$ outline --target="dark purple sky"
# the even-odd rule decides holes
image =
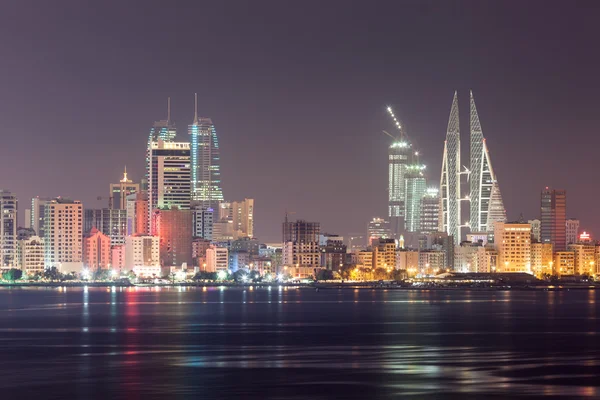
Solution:
[[[459,90],[464,164],[468,162],[468,88],[474,89],[484,132],[510,218],[538,216],[540,189],[546,185],[568,189],[568,214],[582,219],[582,227],[600,233],[600,215],[597,211],[600,188],[595,182],[599,148],[600,18],[599,2],[505,1],[376,1],[215,1],[211,2],[105,1],[14,1],[2,3],[0,30],[0,114],[2,137],[0,160],[1,186],[16,191],[24,211],[32,196],[70,196],[93,208],[105,204],[95,197],[108,195],[109,183],[118,180],[125,164],[136,181],[143,176],[145,143],[152,121],[166,117],[166,97],[172,96],[173,114],[183,140],[187,140],[187,125],[193,119],[193,93],[198,91],[200,115],[214,118],[221,144],[223,188],[226,199],[256,198],[256,234],[265,241],[280,240],[280,224],[286,209],[305,219],[320,221],[324,230],[343,234],[363,232],[370,217],[386,214],[387,156],[388,138],[379,131],[392,128],[384,107],[391,104],[417,142],[434,182],[438,183],[444,137],[453,90]]]

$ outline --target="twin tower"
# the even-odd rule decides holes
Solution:
[[[459,115],[458,98],[455,92],[451,108],[443,154],[442,168],[440,184],[440,205],[439,230],[453,236],[455,245],[461,244],[461,228],[469,228],[472,233],[484,233],[493,232],[495,222],[505,222],[506,216],[497,180],[493,170],[487,146],[482,130],[473,95],[471,90],[470,95],[470,169],[461,169]],[[466,202],[469,210],[469,221],[461,223],[462,202]],[[463,196],[461,189],[461,175],[465,175],[470,189],[469,194]]]

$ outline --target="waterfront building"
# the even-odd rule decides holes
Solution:
[[[458,272],[477,272],[478,268],[479,253],[479,249],[484,247],[481,244],[469,242],[462,242],[459,246],[454,246],[454,270]]]
[[[498,253],[498,272],[524,272],[531,273],[531,226],[527,223],[521,223],[517,222],[511,223],[505,223],[499,222],[495,224],[494,241],[494,246]]]
[[[367,244],[370,245],[373,240],[380,239],[388,239],[393,237],[390,222],[382,218],[375,217],[368,223],[367,230],[367,237],[368,239]]]
[[[373,268],[395,268],[396,262],[396,245],[394,239],[380,239],[375,240],[372,244],[373,254]]]
[[[29,213],[30,219],[29,223],[29,227],[33,229],[37,235],[41,238],[45,237],[44,227],[45,205],[53,199],[49,198],[39,197],[34,197],[31,201],[31,208]]]
[[[190,267],[192,264],[192,250],[191,246],[192,240],[192,214],[191,210],[184,210],[172,205],[171,209],[158,209],[153,211],[153,220],[152,225],[154,230],[152,232],[153,236],[158,236],[160,241],[160,254],[161,266],[165,267],[180,266],[184,263]]]
[[[506,222],[506,210],[505,210],[497,181],[494,181],[492,186],[487,216],[487,223],[486,225],[488,234],[493,235],[494,231],[494,224],[498,222]]]
[[[419,227],[419,232],[422,234],[428,234],[438,231],[439,223],[439,203],[440,205],[439,190],[436,188],[427,188],[421,200],[420,208]]]
[[[590,243],[572,243],[567,246],[567,250],[574,252],[574,269],[576,274],[583,275],[583,274],[594,275],[596,271],[595,263],[596,263],[595,245]]]
[[[419,251],[407,250],[399,249],[396,254],[396,269],[407,271],[412,273],[417,271],[419,266]]]
[[[424,175],[425,165],[413,164],[407,167],[405,182],[405,196],[404,205],[405,225],[404,227],[406,232],[418,232],[420,228],[421,208],[422,200],[426,192],[426,180]]]
[[[206,271],[206,251],[211,245],[211,241],[206,239],[198,238],[194,238],[192,241],[192,255],[193,265],[197,267],[202,271]]]
[[[83,265],[82,243],[83,233],[83,207],[81,202],[63,198],[57,198],[46,203],[44,213],[44,222],[45,268],[55,267],[60,271],[64,273],[75,272],[81,272]]]
[[[137,276],[150,276],[155,275],[160,277],[161,266],[160,263],[160,240],[158,236],[136,235],[126,237],[124,248],[125,250],[125,268],[132,270]]]
[[[570,218],[566,220],[565,227],[566,245],[573,244],[578,242],[578,238],[580,222],[578,219]]]
[[[18,245],[18,268],[21,268],[24,274],[28,276],[43,273],[45,269],[44,256],[44,240],[38,236],[32,236],[27,239],[19,240]]]
[[[141,191],[127,196],[126,201],[126,235],[147,235],[150,233],[149,224],[149,217],[148,213],[149,209],[148,203],[147,192]]]
[[[254,237],[254,199],[245,198],[244,200],[231,202],[233,230],[233,235],[234,239],[249,237]]]
[[[540,235],[542,243],[549,243],[553,244],[554,251],[562,251],[566,249],[566,190],[549,189],[547,186],[541,193],[541,233]]]
[[[206,250],[206,272],[212,272],[227,271],[229,266],[228,248],[212,246]]]
[[[111,241],[111,246],[121,245],[125,243],[125,239],[127,232],[127,209],[116,209],[105,208],[101,209],[88,209],[84,210],[84,224],[83,228],[85,234],[89,233],[94,227],[105,235],[109,236]]]
[[[125,244],[121,245],[111,246],[111,259],[112,269],[119,271],[125,268]]]
[[[453,237],[444,232],[436,232],[421,236],[419,243],[419,250],[433,250],[444,251],[445,255],[444,265],[446,269],[453,268],[454,266],[454,241]]]
[[[575,275],[575,253],[572,251],[558,251],[554,253],[554,272],[560,276],[565,275]]]
[[[0,190],[0,268],[4,269],[17,268],[17,211],[18,207],[17,198],[15,194],[7,190]]]
[[[84,236],[83,243],[83,259],[84,267],[91,271],[95,271],[99,269],[110,269],[112,259],[111,248],[111,241],[110,237],[104,234],[94,227]]]
[[[528,220],[527,222],[531,225],[532,235],[532,243],[533,241],[537,242],[541,242],[541,222],[538,218],[533,220]]]
[[[259,250],[260,244],[258,239],[246,237],[242,238],[238,239],[231,242],[229,248],[231,252],[245,252],[252,256],[259,256]]]
[[[418,255],[419,259],[418,264],[418,270],[420,274],[425,275],[435,275],[445,270],[444,262],[445,264],[445,255],[444,251],[430,250],[419,251]]]
[[[325,242],[320,241],[321,253],[321,266],[329,270],[336,271],[340,269],[346,262],[347,246],[343,243],[343,239],[341,236],[333,235],[326,235],[327,238]]]
[[[193,237],[197,238],[201,238],[209,240],[209,241],[213,239],[213,224],[214,210],[211,208],[205,208],[201,206],[193,206],[192,210],[193,224]]]
[[[229,250],[229,265],[228,267],[230,271],[234,272],[240,269],[251,269],[250,265],[251,263],[251,257],[249,253],[245,251],[235,251]]]
[[[369,250],[362,250],[357,253],[357,267],[366,268],[373,268],[373,252]]]
[[[127,171],[125,166],[124,174],[123,178],[117,183],[110,183],[109,209],[127,209],[127,196],[131,195],[140,191],[139,183],[133,183],[127,176]]]
[[[199,205],[202,207],[216,209],[223,200],[223,193],[221,185],[220,162],[220,155],[219,144],[215,127],[211,118],[198,118],[197,101],[197,93],[195,96],[195,110],[193,123],[187,127],[190,138],[191,184],[191,198],[194,205]]]
[[[288,266],[307,267],[320,267],[320,248],[319,244],[320,226],[319,222],[309,222],[302,220],[298,220],[294,222],[289,222],[286,215],[286,219],[283,225],[283,246],[282,250],[283,264]],[[297,274],[304,275],[303,270],[298,270]]]

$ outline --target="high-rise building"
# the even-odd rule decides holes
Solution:
[[[18,204],[16,195],[7,190],[0,190],[0,268],[13,268],[17,267],[17,214]]]
[[[29,276],[36,274],[40,274],[44,272],[44,240],[38,236],[31,236],[30,238],[23,240],[19,240],[18,245],[18,268],[22,269],[23,273]]]
[[[440,204],[439,191],[437,188],[427,188],[425,193],[421,200],[419,224],[419,233],[426,234],[438,231],[439,227],[439,202]]]
[[[460,175],[461,171],[460,156],[460,140],[459,113],[457,93],[455,92],[451,108],[443,154],[441,178],[440,183],[440,198],[441,196],[440,206],[439,231],[444,232],[453,237],[455,245],[459,245],[461,240],[461,202]]]
[[[125,243],[125,237],[127,233],[127,209],[117,209],[104,208],[100,209],[88,209],[84,210],[84,222],[83,227],[85,235],[91,232],[94,227],[105,235],[109,236],[111,241],[111,246],[121,245]]]
[[[219,203],[224,200],[221,184],[220,163],[220,153],[216,130],[211,118],[199,118],[197,107],[197,93],[195,99],[195,113],[193,123],[188,126],[188,132],[190,136],[191,184],[191,199],[194,204],[207,208],[217,209]]]
[[[421,202],[426,192],[426,180],[424,175],[425,165],[415,164],[408,165],[405,181],[405,199],[404,203],[405,209],[405,230],[408,232],[416,232],[420,231]]]
[[[254,238],[254,199],[245,198],[244,200],[231,202],[234,240],[235,239],[246,237]]]
[[[498,252],[498,268],[499,272],[522,272],[531,273],[531,226],[526,223],[505,223],[499,222],[495,224],[494,241],[495,247]]]
[[[286,214],[286,219],[283,225],[283,252],[282,256],[284,265],[307,268],[320,267],[320,248],[319,244],[320,228],[320,224],[316,222],[308,222],[303,220],[299,220],[295,222],[289,222]],[[303,270],[297,270],[294,276],[305,276],[307,271]]]
[[[176,129],[175,124],[171,121],[170,112],[170,98],[168,98],[168,102],[167,119],[154,122],[153,126],[150,130],[149,134],[148,143],[152,142],[156,142],[160,140],[167,142],[173,141],[176,135]]]
[[[83,265],[82,243],[83,233],[83,207],[80,201],[75,201],[63,198],[57,198],[46,203],[44,213],[44,224],[45,264],[46,268],[55,267],[64,273],[73,272],[81,272]]]
[[[566,190],[549,189],[547,186],[541,193],[541,239],[542,243],[552,243],[555,251],[564,251],[566,247]]]
[[[158,209],[153,211],[153,236],[158,236],[160,240],[160,254],[161,266],[165,267],[180,266],[184,263],[192,267],[192,211],[180,209],[173,205],[170,209]]]
[[[51,201],[51,198],[46,198],[34,197],[31,201],[31,209],[29,214],[30,216],[30,222],[29,227],[33,229],[40,238],[44,238],[45,234],[44,229],[44,222],[45,204]]]
[[[141,191],[140,192],[128,195],[126,201],[126,221],[127,219],[126,232],[127,235],[147,235],[150,233],[149,224],[147,192]]]
[[[493,170],[487,145],[482,130],[472,91],[470,93],[470,178],[470,230],[476,232],[493,232],[493,222],[506,222],[505,213],[499,188],[496,177]]]
[[[124,174],[123,178],[118,183],[114,183],[110,184],[109,208],[114,209],[126,209],[127,205],[127,196],[139,192],[140,188],[138,183],[133,183],[127,176],[127,171],[125,166]]]
[[[565,232],[566,236],[566,243],[567,245],[577,243],[578,241],[578,236],[579,232],[580,220],[571,218],[566,220]]]
[[[90,232],[83,238],[83,262],[85,267],[92,271],[100,269],[110,269],[112,259],[111,248],[111,241],[110,237],[104,234],[95,228],[92,228]]]
[[[391,224],[391,228],[394,238],[398,238],[404,228],[405,208],[405,196],[406,182],[405,180],[408,166],[411,160],[412,152],[412,147],[405,134],[404,129],[393,113],[392,109],[388,106],[388,111],[393,119],[396,127],[399,131],[399,137],[394,137],[394,140],[389,147],[388,156],[388,216]]]
[[[193,238],[200,238],[209,240],[209,241],[213,239],[213,224],[214,210],[211,208],[207,209],[201,206],[195,206],[192,208],[193,220]]]
[[[150,153],[148,169],[148,187],[149,215],[151,216],[153,210],[165,208],[169,209],[174,206],[184,210],[190,210],[190,144],[181,142],[167,142],[161,140],[150,143]]]
[[[283,242],[300,242],[307,243],[312,242],[319,243],[320,227],[320,223],[316,222],[309,222],[302,220],[298,220],[295,222],[289,222],[286,215],[286,219],[283,225]]]
[[[533,220],[528,220],[527,222],[531,225],[532,235],[532,241],[539,242],[541,242],[541,222],[538,218]]]
[[[367,244],[370,245],[372,241],[379,238],[384,239],[392,238],[393,236],[390,224],[390,222],[382,218],[375,217],[368,223],[367,230]]]

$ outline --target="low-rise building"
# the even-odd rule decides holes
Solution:
[[[19,266],[23,271],[24,274],[30,276],[44,272],[44,240],[38,236],[31,236],[30,238],[18,241],[18,254]]]

